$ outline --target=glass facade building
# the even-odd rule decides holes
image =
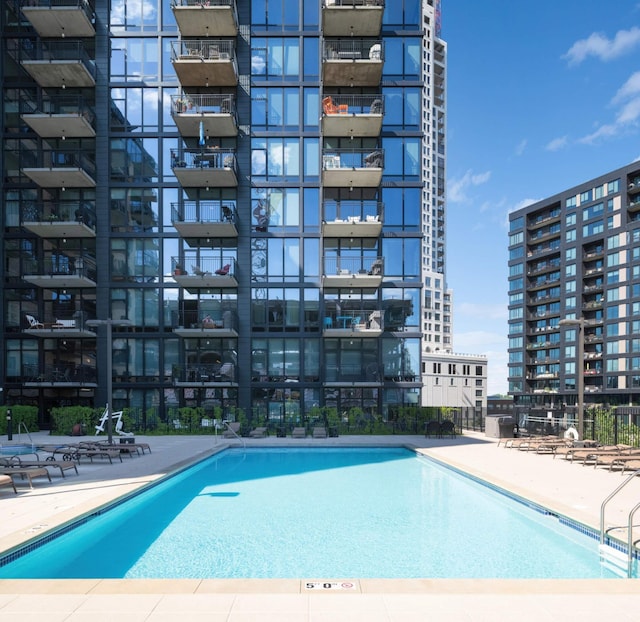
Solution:
[[[509,390],[518,406],[549,411],[578,407],[578,391],[584,390],[584,404],[639,405],[640,391],[640,164],[635,162],[510,214],[509,249]]]
[[[129,408],[141,425],[170,420],[172,409],[190,406],[227,414],[239,409],[259,418],[304,417],[312,407],[361,408],[365,413],[387,419],[394,407],[421,404],[421,362],[428,351],[452,348],[445,274],[445,44],[440,38],[440,3],[431,0],[8,0],[2,6],[3,259],[2,375],[5,403],[38,405],[43,428],[48,425],[50,408],[75,404],[98,406],[106,402],[107,373],[112,375],[114,409]],[[111,340],[85,322],[96,319],[113,319]],[[106,369],[106,347],[112,342],[112,369]]]

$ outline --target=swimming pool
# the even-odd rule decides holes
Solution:
[[[192,467],[108,511],[91,518],[24,555],[1,559],[0,578],[480,578],[607,578],[615,576],[599,564],[597,540],[566,525],[555,516],[538,511],[406,449],[265,448],[261,449],[229,449]]]
[[[4,456],[23,455],[33,453],[38,451],[38,447],[35,445],[31,445],[22,444],[18,445],[0,445],[0,456]]]

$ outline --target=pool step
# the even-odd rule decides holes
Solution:
[[[599,549],[600,561],[602,565],[615,574],[623,578],[628,578],[628,557],[626,553],[607,544],[600,544]]]

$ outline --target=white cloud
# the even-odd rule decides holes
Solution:
[[[467,193],[468,188],[481,185],[485,183],[490,179],[491,173],[490,171],[478,174],[474,174],[470,171],[467,171],[464,176],[458,179],[453,179],[448,183],[447,194],[448,200],[451,202],[464,202],[468,200]]]
[[[541,199],[532,199],[526,198],[528,199],[523,199],[518,202],[509,212],[510,213],[526,207],[535,203],[539,201]]]
[[[576,41],[562,58],[566,59],[570,65],[575,65],[579,64],[589,56],[593,56],[603,61],[609,61],[619,57],[630,52],[635,48],[640,45],[640,28],[634,27],[628,30],[621,30],[617,32],[613,39],[609,39],[604,35],[600,33],[593,33],[587,38]]]
[[[602,139],[607,139],[615,136],[637,125],[640,118],[640,72],[634,72],[618,90],[611,100],[611,105],[619,107],[613,123],[603,124],[590,134],[581,138],[578,142],[585,144],[593,144]]]
[[[552,140],[546,145],[545,149],[549,151],[558,151],[562,149],[567,146],[568,142],[568,138],[565,134],[565,136],[559,137]]]
[[[527,145],[527,141],[528,140],[524,139],[516,146],[516,150],[515,152],[517,156],[521,156],[524,152]]]
[[[615,105],[616,105],[630,97],[633,97],[640,94],[640,72],[635,72],[625,83],[617,92],[610,102]]]

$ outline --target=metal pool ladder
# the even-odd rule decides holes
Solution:
[[[631,578],[633,573],[634,548],[633,531],[633,519],[636,513],[640,508],[640,503],[636,504],[630,511],[628,516],[627,533],[627,549],[626,553],[607,543],[606,538],[607,533],[605,527],[605,509],[607,504],[631,481],[640,474],[640,470],[636,470],[609,495],[604,500],[601,505],[600,514],[600,537],[599,550],[601,561],[614,572],[627,578]]]

